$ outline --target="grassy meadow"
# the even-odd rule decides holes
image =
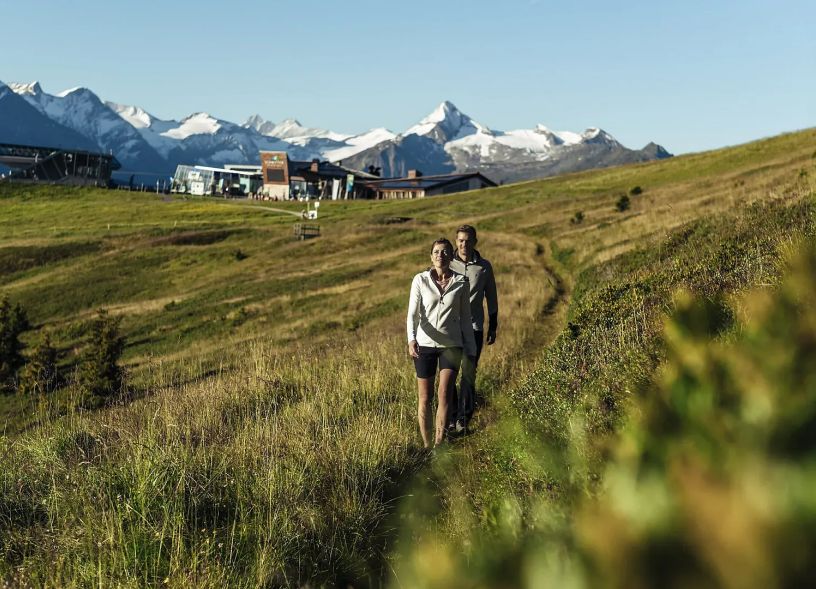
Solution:
[[[141,193],[0,184],[0,292],[26,308],[33,327],[23,338],[30,350],[47,330],[58,347],[60,368],[69,380],[88,341],[88,326],[99,306],[122,318],[129,402],[96,411],[81,411],[74,386],[37,399],[8,393],[0,401],[0,574],[9,586],[169,586],[173,587],[378,586],[648,586],[665,577],[680,586],[727,586],[741,557],[758,556],[755,575],[772,587],[803,578],[801,559],[780,561],[764,543],[736,542],[742,529],[760,529],[809,541],[790,513],[809,523],[814,510],[802,491],[813,478],[811,446],[746,444],[752,432],[772,441],[780,428],[799,432],[813,406],[813,379],[791,368],[812,354],[802,303],[812,259],[795,257],[815,237],[813,189],[816,182],[816,131],[807,130],[728,149],[412,202],[322,202],[320,239],[293,241],[292,226],[304,204],[172,198]],[[478,378],[487,400],[475,423],[475,433],[428,457],[419,450],[414,375],[404,347],[405,305],[412,275],[429,265],[429,243],[467,221],[479,228],[479,249],[495,264],[500,296],[499,339],[483,356]],[[768,382],[762,403],[742,377],[711,379],[750,366],[760,344],[778,348],[783,359],[755,369],[755,382]],[[700,534],[728,498],[744,508],[745,521],[733,514],[717,542],[703,542]],[[784,480],[788,494],[773,500],[740,495],[743,483],[765,475]],[[719,448],[731,458],[714,476],[709,470]],[[619,212],[614,203],[631,192],[631,207]],[[655,505],[641,520],[631,503]],[[611,535],[620,534],[617,554],[604,547]],[[793,400],[772,391],[777,381]],[[716,400],[723,389],[731,403]]]

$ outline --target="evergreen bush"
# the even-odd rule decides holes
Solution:
[[[624,194],[619,197],[616,203],[616,208],[619,212],[623,212],[629,209],[631,202],[629,196]]]
[[[51,343],[50,335],[46,333],[41,341],[34,350],[29,361],[25,366],[21,374],[19,389],[21,393],[29,395],[47,394],[58,388],[57,355],[57,351]]]
[[[99,309],[91,328],[91,341],[81,365],[78,377],[80,388],[86,397],[86,401],[94,405],[114,397],[122,391],[123,379],[123,371],[118,362],[124,350],[125,342],[119,331],[120,319],[110,317],[105,309]]]
[[[22,354],[23,346],[19,339],[20,335],[29,328],[29,322],[26,313],[19,303],[12,306],[7,296],[0,299],[0,390],[7,390],[11,387],[18,370],[22,366],[24,361]]]

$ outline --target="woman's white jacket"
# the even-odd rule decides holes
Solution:
[[[468,356],[476,356],[476,346],[470,314],[470,288],[466,276],[453,272],[451,280],[441,294],[432,277],[430,269],[417,274],[412,280],[407,318],[407,331],[408,343],[415,339],[419,346],[440,348],[453,347],[461,347]]]

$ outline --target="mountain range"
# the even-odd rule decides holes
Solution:
[[[639,150],[628,149],[603,130],[593,127],[581,133],[551,130],[541,124],[531,129],[507,131],[492,130],[459,111],[451,102],[444,101],[426,117],[400,134],[378,127],[357,135],[343,134],[324,129],[305,127],[293,118],[273,123],[256,114],[239,125],[199,111],[179,121],[159,119],[140,107],[104,101],[88,88],[74,88],[55,94],[46,93],[38,82],[0,84],[0,143],[69,147],[113,153],[122,164],[121,175],[134,175],[145,182],[172,175],[178,164],[220,165],[258,162],[260,150],[286,151],[293,160],[319,159],[337,162],[354,169],[380,168],[384,177],[405,175],[410,168],[431,174],[478,170],[497,182],[515,181],[599,167],[671,157],[665,149],[653,142]]]

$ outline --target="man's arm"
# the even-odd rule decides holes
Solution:
[[[477,350],[471,317],[470,302],[470,290],[466,279],[464,288],[460,289],[459,303],[460,309],[460,323],[462,331],[464,352],[468,356],[475,359],[477,354]]]
[[[486,337],[486,341],[487,345],[492,345],[496,340],[496,334],[498,318],[498,314],[489,314],[489,324]]]
[[[488,317],[489,317],[486,341],[487,345],[492,345],[496,340],[496,333],[498,325],[498,306],[497,287],[492,266],[490,264],[485,287],[485,298],[487,302]]]

